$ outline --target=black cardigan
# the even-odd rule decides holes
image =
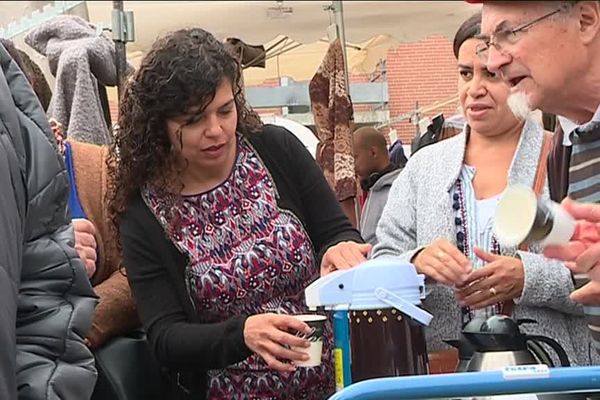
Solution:
[[[192,390],[195,399],[206,397],[206,375],[204,371],[208,369],[219,369],[243,360],[251,354],[243,339],[243,328],[247,316],[239,315],[218,323],[197,323],[197,317],[185,287],[184,275],[187,259],[167,237],[162,227],[138,193],[129,203],[120,221],[121,243],[128,277],[143,325],[152,348],[160,363],[181,381],[183,376],[187,377],[186,387]],[[248,139],[264,163],[272,177],[279,195],[277,202],[279,207],[291,211],[300,219],[308,233],[318,257],[318,262],[327,248],[339,242],[349,240],[363,243],[359,234],[347,219],[317,164],[299,140],[284,128],[266,125],[262,133],[249,135]],[[187,376],[179,372],[193,372]],[[180,397],[181,393],[170,398]]]

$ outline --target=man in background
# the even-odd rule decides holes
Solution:
[[[391,162],[385,137],[378,131],[371,127],[361,127],[354,132],[354,144],[355,168],[363,190],[367,195],[361,214],[360,223],[360,232],[366,242],[375,245],[377,240],[375,233],[378,222],[387,200],[391,185],[400,172],[400,168]]]

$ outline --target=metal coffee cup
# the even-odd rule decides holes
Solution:
[[[543,246],[554,245],[564,245],[570,240],[575,231],[575,221],[558,203],[538,198],[532,189],[523,185],[515,185],[508,188],[502,196],[497,206],[494,221],[493,231],[500,245],[507,247],[515,247],[537,243]]]

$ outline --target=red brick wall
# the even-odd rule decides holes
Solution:
[[[453,54],[451,40],[442,36],[432,36],[418,42],[402,44],[388,52],[386,61],[387,67],[387,78],[389,93],[389,109],[391,118],[414,110],[417,100],[420,107],[426,107],[436,102],[448,99],[457,94],[457,82],[456,61]],[[415,134],[415,126],[408,121],[393,125],[404,144],[410,144]],[[453,103],[435,110],[424,115],[431,118],[442,111],[446,117],[455,114],[459,103]],[[349,80],[354,83],[370,81],[370,75],[352,75]],[[354,104],[354,112],[363,112],[372,110],[372,105]],[[277,79],[264,82],[263,86],[271,87],[277,85]],[[275,110],[257,110],[262,113],[271,112]]]
[[[449,98],[457,93],[457,77],[456,62],[452,50],[452,43],[448,38],[441,36],[433,36],[415,43],[402,44],[398,47],[390,50],[387,55],[387,76],[390,101],[389,105],[391,118],[414,110],[416,100],[420,107],[426,107],[436,101],[441,101]],[[395,125],[394,126],[404,144],[409,144],[415,133],[415,127],[406,121]],[[455,114],[457,104],[453,104],[427,114],[430,118],[442,111],[446,117]]]

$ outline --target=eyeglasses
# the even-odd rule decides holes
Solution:
[[[560,8],[543,15],[531,21],[518,26],[514,28],[497,31],[490,37],[478,37],[484,41],[476,47],[476,54],[483,63],[487,63],[489,47],[493,46],[497,51],[502,52],[508,46],[513,45],[518,42],[521,33],[525,32],[532,27],[542,21],[560,12],[565,10],[565,8]]]

